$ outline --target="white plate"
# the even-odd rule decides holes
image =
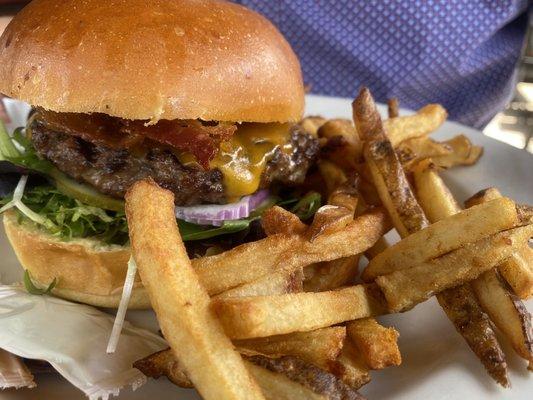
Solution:
[[[360,390],[369,399],[412,400],[464,398],[472,400],[489,398],[523,400],[530,399],[533,392],[533,381],[526,369],[526,363],[514,355],[509,346],[502,341],[507,356],[513,389],[502,389],[489,378],[478,361],[433,299],[424,303],[407,313],[380,318],[382,322],[393,326],[400,331],[400,347],[404,361],[400,367],[372,372],[372,382]],[[460,202],[478,190],[491,186],[497,186],[502,192],[520,202],[533,203],[533,156],[484,136],[480,132],[458,124],[449,122],[444,124],[435,136],[440,139],[449,138],[459,133],[464,133],[475,143],[483,146],[486,152],[478,164],[472,167],[456,168],[443,175]],[[37,376],[38,388],[31,390],[9,390],[0,393],[1,400],[58,399],[84,399],[82,394],[57,375]],[[191,390],[178,389],[164,379],[150,382],[135,392],[128,390],[122,391],[120,399],[141,399],[152,398],[160,400],[173,399],[191,400],[200,398]],[[350,118],[351,109],[350,100],[308,95],[307,114]],[[0,252],[3,260],[0,266],[1,280],[5,283],[19,280],[21,276],[17,261],[2,231],[0,235]],[[127,318],[134,323],[152,329],[157,325],[151,312],[130,312]],[[533,311],[533,302],[529,302],[528,308]]]

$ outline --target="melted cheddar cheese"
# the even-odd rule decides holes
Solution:
[[[219,152],[210,164],[211,169],[217,168],[223,173],[225,190],[229,202],[244,196],[253,193],[258,190],[263,172],[269,159],[277,148],[289,153],[292,149],[290,141],[290,133],[289,124],[271,123],[246,123],[240,125],[230,140],[222,143]]]

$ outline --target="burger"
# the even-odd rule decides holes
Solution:
[[[46,288],[54,281],[53,294],[72,300],[104,307],[118,307],[130,255],[123,197],[131,183],[148,177],[174,193],[179,228],[191,256],[212,252],[261,235],[256,225],[262,209],[277,202],[287,205],[302,204],[302,185],[319,152],[318,140],[298,124],[304,110],[304,90],[299,62],[286,40],[268,20],[242,6],[219,0],[109,0],[34,0],[12,20],[0,39],[0,93],[32,105],[27,124],[9,135],[1,131],[0,149],[4,167],[7,160],[23,177],[15,191],[2,198],[5,232],[26,273],[27,283],[36,290]],[[129,303],[132,308],[149,308],[149,300],[139,280]]]

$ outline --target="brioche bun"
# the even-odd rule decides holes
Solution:
[[[157,120],[162,119],[196,119],[222,121],[282,122],[297,121],[303,114],[304,92],[299,62],[286,40],[267,19],[242,6],[219,0],[108,0],[34,0],[11,21],[0,39],[0,93],[52,111],[84,113],[98,112],[127,119]]]
[[[79,302],[101,307],[117,308],[120,300],[127,269],[127,263],[130,256],[130,248],[118,246],[103,246],[99,241],[88,239],[80,239],[67,242],[58,239],[42,231],[28,223],[19,223],[16,212],[10,210],[4,214],[3,220],[6,233],[11,245],[24,269],[28,270],[35,285],[45,289],[55,278],[58,282],[52,292],[56,296]],[[129,306],[132,309],[145,309],[151,307],[147,293],[137,276]]]

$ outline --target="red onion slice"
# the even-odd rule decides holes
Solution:
[[[203,205],[184,207],[176,207],[175,212],[176,218],[200,225],[206,225],[221,226],[225,220],[236,220],[249,217],[250,213],[268,198],[269,194],[268,190],[261,190],[253,194],[242,198],[238,202],[221,205]]]

